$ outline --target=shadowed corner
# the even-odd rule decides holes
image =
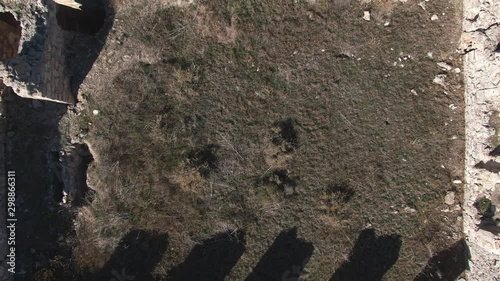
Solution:
[[[438,253],[432,257],[430,259],[422,271],[413,281],[436,281],[440,280],[447,281],[455,281],[468,267],[468,249],[465,240],[461,239],[449,248]]]
[[[298,281],[301,275],[314,250],[313,244],[297,238],[297,228],[293,228],[289,230],[281,232],[250,274],[246,279],[246,281],[274,281],[278,280],[287,281]]]
[[[499,145],[495,147],[489,154],[491,156],[500,156],[500,145]],[[500,44],[499,45],[500,47]]]
[[[0,12],[0,59],[6,59],[15,57],[18,51],[21,37],[22,30],[21,23],[17,21],[13,14],[8,12]]]
[[[124,236],[114,251],[109,260],[95,275],[93,280],[100,281],[132,280],[145,281],[154,280],[152,272],[161,259],[168,246],[168,235],[140,230],[132,230]]]
[[[167,281],[182,281],[186,280],[201,281],[223,281],[237,262],[245,250],[244,232],[238,231],[230,231],[217,234],[211,238],[202,242],[194,247],[184,262],[173,268],[168,273]]]
[[[115,9],[111,0],[78,0],[74,2],[81,4],[80,10],[73,9],[62,5],[57,5],[57,22],[63,30],[69,31],[74,36],[68,36],[65,43],[67,51],[66,52],[67,70],[71,75],[71,92],[76,96],[83,82],[91,70],[105,45],[108,35],[113,27],[115,16]]]
[[[381,236],[376,238],[375,229],[366,229],[361,232],[347,261],[342,264],[339,269],[335,272],[330,281],[376,281],[381,280],[384,275],[395,263],[398,260],[400,248],[402,243],[400,235]]]

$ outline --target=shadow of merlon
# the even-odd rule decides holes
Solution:
[[[202,242],[194,247],[184,262],[173,268],[168,273],[167,281],[223,281],[237,262],[245,250],[245,246],[244,233],[239,231],[233,232],[230,231],[218,234],[209,239]]]
[[[297,228],[291,228],[293,229],[281,232],[250,274],[246,279],[246,281],[295,281],[299,279],[314,250],[313,244],[297,238]]]
[[[106,264],[96,273],[92,279],[96,281],[126,280],[151,281],[154,279],[151,273],[163,256],[168,246],[168,235],[139,230],[133,230],[124,236]]]
[[[385,273],[394,265],[398,258],[401,245],[401,237],[397,235],[384,236],[376,237],[374,229],[366,229],[361,232],[347,261],[340,266],[329,281],[377,281],[381,280]]]
[[[463,239],[454,244],[449,248],[438,253],[432,257],[430,259],[422,271],[413,281],[436,281],[440,280],[447,281],[455,281],[468,267],[468,249],[465,240]]]

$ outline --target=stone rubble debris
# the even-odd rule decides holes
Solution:
[[[433,83],[443,86],[445,86],[445,80],[447,76],[444,74],[438,74],[438,76],[437,74],[433,80]]]
[[[424,10],[426,10],[426,5],[425,1],[423,1],[419,3],[418,6],[422,8]]]
[[[446,71],[448,71],[452,70],[452,66],[449,64],[445,62],[440,62],[436,64],[442,69]]]
[[[370,11],[364,11],[363,19],[366,21],[370,21],[371,20],[371,16]]]
[[[445,197],[445,203],[450,206],[454,204],[455,200],[455,192],[448,192]]]

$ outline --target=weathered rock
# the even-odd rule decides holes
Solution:
[[[453,192],[448,192],[445,197],[445,203],[450,206],[454,204],[455,200],[455,193]]]
[[[363,19],[366,21],[370,21],[371,20],[371,16],[370,11],[364,11]]]
[[[442,69],[446,71],[448,71],[452,70],[452,66],[449,64],[445,62],[440,62],[436,64]]]
[[[424,10],[426,10],[426,2],[424,1],[421,2],[417,5],[422,8]]]
[[[415,213],[418,212],[414,209],[410,207],[406,206],[403,210],[404,213]]]
[[[447,76],[444,74],[438,74],[438,76],[437,74],[433,80],[433,83],[443,86],[445,86],[445,80]]]

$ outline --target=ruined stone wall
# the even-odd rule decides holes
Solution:
[[[464,10],[462,48],[464,56],[466,143],[464,217],[464,231],[470,252],[470,270],[467,280],[488,281],[500,280],[500,237],[497,232],[500,228],[499,222],[492,218],[485,222],[485,216],[481,217],[475,204],[478,199],[484,197],[490,200],[499,208],[500,204],[500,161],[499,156],[493,151],[500,146],[500,123],[496,124],[492,120],[499,120],[500,104],[500,53],[497,49],[500,42],[500,1],[470,0],[464,0]]]
[[[54,100],[57,100],[69,103],[74,103],[75,101],[70,89],[70,80],[67,72],[66,71],[66,60],[64,48],[64,33],[57,23],[56,14],[56,4],[52,2],[49,5],[49,12],[47,16],[47,31],[46,50],[43,54],[42,62],[43,68],[41,72],[42,86],[42,92],[47,94],[47,96]]]
[[[0,60],[0,77],[5,85],[11,87],[20,96],[28,98],[40,99],[73,104],[75,100],[70,88],[70,78],[66,69],[64,45],[64,33],[57,23],[56,14],[57,5],[51,0],[47,1],[35,0],[31,1],[17,0],[10,0],[0,4],[0,12],[11,13],[21,24],[21,36],[17,56]]]

